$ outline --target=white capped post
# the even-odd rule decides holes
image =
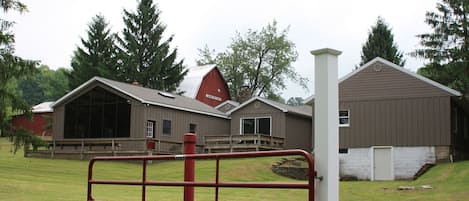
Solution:
[[[341,52],[333,49],[326,48],[311,51],[311,54],[315,56],[315,90],[314,113],[314,160],[318,178],[323,178],[316,183],[315,201],[338,201],[339,195],[339,167],[338,146],[339,142],[338,135],[338,87],[338,56]]]

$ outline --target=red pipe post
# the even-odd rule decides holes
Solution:
[[[191,154],[195,154],[196,152],[196,140],[197,138],[195,134],[191,133],[187,133],[185,134],[184,135],[184,154],[186,155]],[[184,170],[184,181],[189,182],[193,182],[195,178],[195,163],[194,159],[185,159]],[[184,189],[184,201],[194,201],[194,187],[192,186],[185,186]]]

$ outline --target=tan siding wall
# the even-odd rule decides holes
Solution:
[[[257,100],[253,102],[236,111],[231,114],[231,135],[240,135],[240,118],[257,117],[272,117],[272,136],[279,137],[285,137],[285,132],[286,126],[285,128],[286,117],[285,113],[273,107]]]
[[[450,145],[450,97],[431,97],[427,98],[397,99],[363,101],[340,101],[340,110],[350,110],[350,127],[341,127],[339,137],[340,147],[364,147],[384,145],[403,146]]]
[[[138,135],[141,137],[145,136],[144,130],[147,119],[148,120],[156,121],[155,132],[156,137],[158,138],[177,141],[183,141],[183,134],[189,132],[189,124],[193,123],[197,125],[196,131],[197,135],[198,144],[203,144],[203,137],[209,135],[229,135],[230,129],[230,120],[204,115],[187,112],[166,108],[155,106],[150,106],[145,108],[145,117],[141,121],[143,126],[141,131],[138,131]],[[163,120],[171,120],[171,135],[162,135],[163,127]]]
[[[62,105],[54,108],[53,119],[53,130],[52,135],[54,139],[63,139],[64,133],[64,119],[65,115],[64,110],[64,105]]]
[[[339,101],[374,99],[399,98],[422,97],[447,96],[450,94],[436,87],[409,75],[379,62],[377,62],[346,80],[345,80],[339,84]],[[381,68],[381,71],[375,71],[376,67]]]
[[[311,118],[300,117],[298,116],[287,114],[286,117],[286,134],[287,136],[285,144],[285,148],[290,149],[299,148],[308,151],[312,151],[312,123]]]

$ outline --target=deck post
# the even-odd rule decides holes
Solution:
[[[317,176],[320,178],[318,182],[315,200],[322,201],[338,201],[339,193],[339,167],[338,146],[339,142],[338,137],[338,78],[338,56],[341,52],[333,49],[326,48],[312,51],[311,54],[315,56],[315,92],[314,115],[314,157]]]
[[[192,133],[188,133],[184,134],[184,154],[186,155],[195,154],[196,152],[196,135]],[[189,182],[193,182],[195,178],[195,163],[194,159],[185,159],[184,164],[184,181]],[[192,186],[185,186],[184,189],[184,201],[194,201],[194,187]]]

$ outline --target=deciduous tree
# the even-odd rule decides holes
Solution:
[[[226,51],[213,55],[213,52],[207,47],[199,50],[201,58],[196,62],[199,64],[216,63],[226,80],[232,96],[236,101],[241,101],[245,99],[244,95],[250,96],[261,96],[270,98],[276,100],[280,98],[279,91],[285,89],[285,83],[288,79],[299,84],[306,89],[307,79],[296,73],[291,63],[296,61],[298,53],[295,50],[295,45],[287,38],[288,28],[281,31],[278,30],[276,20],[260,30],[261,31],[250,30],[244,35],[237,33],[231,44]]]

